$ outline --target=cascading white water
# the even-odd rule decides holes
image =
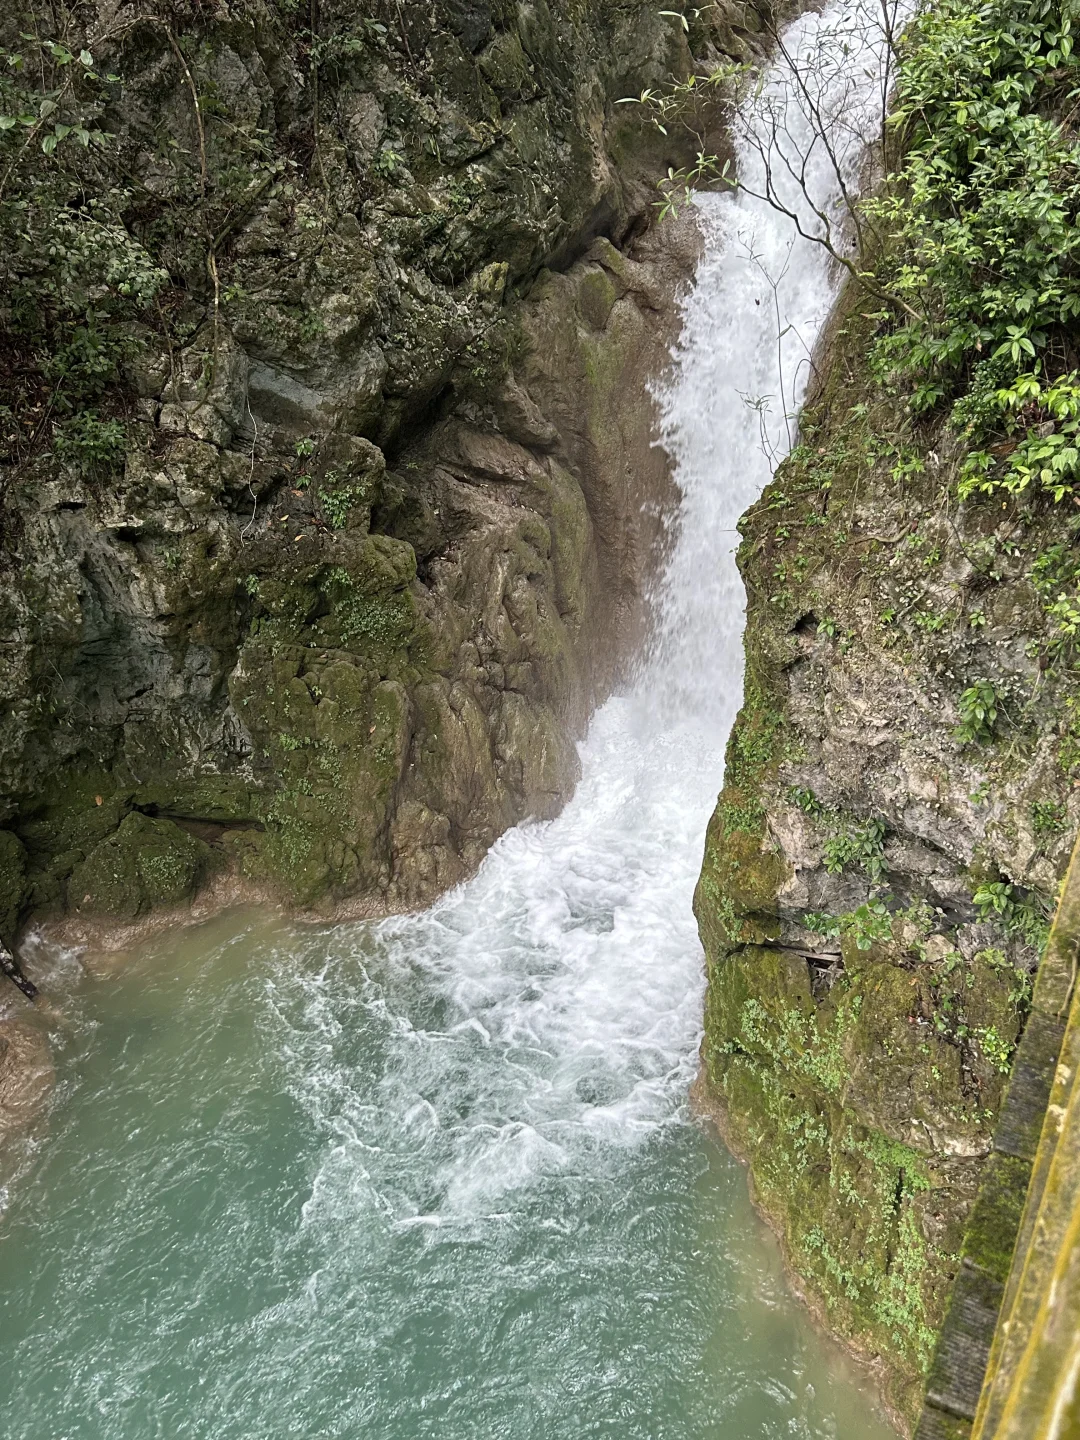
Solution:
[[[663,431],[683,496],[669,565],[656,593],[655,636],[634,688],[601,708],[582,747],[582,783],[556,821],[521,826],[499,840],[476,878],[422,914],[322,932],[212,930],[199,949],[116,980],[76,1039],[40,1168],[26,1184],[0,1252],[0,1373],[20,1380],[0,1401],[0,1424],[10,1436],[141,1440],[145,1437],[371,1436],[373,1440],[640,1437],[858,1436],[882,1435],[863,1400],[833,1380],[822,1351],[785,1298],[776,1262],[748,1211],[741,1177],[686,1119],[700,1033],[704,976],[691,905],[706,823],[722,779],[723,747],[741,692],[742,594],[733,559],[736,520],[771,476],[753,400],[771,396],[766,448],[783,451],[814,343],[838,287],[822,248],[796,238],[790,221],[742,192],[699,197],[704,250],[663,404]],[[853,0],[790,26],[787,49],[833,59],[824,69],[849,172],[860,160],[851,136],[877,112],[876,65]],[[784,116],[787,142],[812,151],[808,185],[820,204],[836,191],[836,175],[794,103]],[[739,168],[753,190],[761,157],[744,144]],[[787,82],[776,68],[762,95],[778,102]]]
[[[601,708],[582,747],[582,781],[570,804],[553,823],[518,827],[497,843],[477,878],[420,915],[391,920],[364,934],[363,946],[383,975],[405,964],[446,1001],[452,1025],[402,1036],[401,1064],[387,1066],[383,1102],[440,1153],[430,1222],[480,1214],[537,1173],[577,1163],[581,1145],[633,1143],[680,1112],[696,1062],[704,978],[691,905],[706,824],[722,779],[723,748],[741,693],[743,594],[734,561],[737,518],[760,493],[790,441],[815,342],[838,291],[837,269],[824,248],[799,236],[789,217],[759,198],[769,163],[779,201],[802,214],[807,231],[821,230],[810,206],[840,216],[836,162],[851,186],[880,111],[878,33],[863,0],[800,18],[785,33],[785,48],[808,77],[809,98],[792,83],[790,64],[779,60],[741,118],[751,137],[768,123],[788,160],[810,157],[800,174],[744,134],[737,163],[744,190],[697,198],[705,244],[693,291],[686,299],[673,376],[661,393],[663,442],[672,456],[682,497],[673,552],[656,594],[657,630],[636,685]],[[468,1124],[447,1122],[459,1109],[461,1082],[470,1092]],[[421,1214],[420,1203],[402,1195],[395,1203]],[[816,131],[822,117],[831,131],[829,148]]]

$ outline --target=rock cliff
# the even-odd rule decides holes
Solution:
[[[3,406],[0,787],[0,939],[33,914],[133,920],[206,889],[241,886],[325,913],[371,913],[421,903],[470,872],[498,833],[525,816],[551,816],[575,781],[574,739],[642,629],[642,590],[661,543],[657,512],[670,498],[666,464],[651,442],[647,379],[661,366],[690,242],[648,234],[654,180],[686,150],[615,102],[697,62],[748,52],[755,12],[715,6],[688,26],[643,3],[389,0],[368,6],[286,0],[137,1],[10,11],[0,23],[1,316],[8,398]]]
[[[804,415],[802,443],[743,522],[739,560],[748,593],[745,700],[730,742],[724,788],[710,826],[695,906],[710,967],[703,1063],[726,1137],[749,1162],[758,1200],[782,1232],[791,1261],[831,1326],[889,1364],[899,1407],[915,1412],[1028,1001],[1036,955],[1029,938],[1055,894],[1079,816],[1072,781],[1076,756],[1060,691],[1031,651],[1050,634],[1029,574],[1038,556],[1060,540],[1059,515],[1019,522],[1014,509],[948,505],[948,454],[898,489],[872,445],[889,418],[867,396],[857,317],[829,351],[826,388]],[[958,737],[964,682],[991,675],[1004,710],[993,742],[964,744]],[[1013,909],[1000,912],[973,899],[987,885],[1009,886]]]
[[[710,825],[695,906],[710,970],[701,1089],[735,1150],[748,1160],[758,1201],[780,1232],[793,1270],[826,1323],[880,1365],[895,1409],[914,1420],[1017,1044],[1030,1008],[1032,980],[1079,819],[1077,714],[1075,426],[1046,389],[1075,383],[1074,267],[1067,247],[1049,242],[1021,201],[1045,156],[1054,155],[1053,194],[1068,194],[1078,167],[1073,133],[1059,125],[1062,78],[1054,14],[1001,3],[978,14],[945,0],[928,8],[904,46],[897,104],[905,152],[868,216],[880,222],[869,286],[850,283],[823,350],[795,449],[742,523],[739,562],[747,593],[745,701],[729,743],[724,789]],[[1027,271],[1057,278],[1029,291]],[[995,104],[1020,95],[1008,117]]]

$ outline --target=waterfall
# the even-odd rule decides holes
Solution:
[[[400,1190],[389,1204],[402,1221],[438,1223],[480,1215],[540,1175],[574,1165],[597,1144],[632,1145],[681,1117],[699,1043],[703,983],[701,954],[691,907],[706,825],[722,780],[724,743],[741,696],[743,593],[734,560],[738,516],[758,497],[789,444],[817,338],[838,292],[838,265],[776,208],[752,195],[764,190],[768,162],[781,203],[803,214],[808,232],[821,229],[809,206],[841,219],[836,162],[852,185],[881,106],[871,13],[857,0],[797,19],[784,33],[785,50],[810,72],[812,108],[829,122],[833,146],[821,143],[784,60],[776,63],[743,112],[737,170],[745,188],[696,198],[705,249],[684,314],[672,375],[661,390],[662,440],[672,457],[682,499],[670,561],[655,594],[656,632],[633,689],[602,706],[581,749],[583,779],[565,811],[551,823],[519,826],[497,842],[477,877],[422,914],[392,919],[364,933],[360,944],[373,974],[407,970],[424,992],[442,996],[447,1022],[401,1033],[398,1062],[387,1065],[381,1105],[416,1128],[419,1153],[430,1147],[426,1170],[439,1178],[424,1200]],[[810,156],[801,185],[757,143],[764,123],[789,159]],[[324,1118],[340,1101],[336,1076],[330,1101],[309,1074],[313,1112]]]

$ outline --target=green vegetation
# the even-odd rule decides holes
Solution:
[[[998,696],[993,685],[987,681],[979,681],[962,692],[958,704],[961,721],[954,734],[961,745],[990,742],[994,737],[994,729],[997,719]]]
[[[107,413],[123,361],[131,349],[130,322],[152,311],[168,279],[167,272],[123,221],[134,200],[130,189],[113,179],[110,152],[117,142],[102,126],[104,111],[119,77],[100,71],[91,50],[58,42],[28,10],[16,46],[0,44],[0,290],[5,302],[0,325],[8,351],[0,400],[0,463],[21,459],[43,444],[54,444],[59,455],[89,474],[116,464],[124,452],[124,424]]]
[[[831,874],[838,874],[852,867],[861,869],[875,886],[882,880],[888,869],[884,856],[884,841],[888,830],[883,820],[876,819],[859,821],[834,808],[823,805],[809,788],[795,786],[788,789],[787,796],[802,812],[825,825],[829,831],[823,846],[825,869]]]
[[[1050,649],[1057,653],[1067,650],[1080,630],[1080,558],[1073,552],[1077,534],[1075,524],[1069,527],[1068,539],[1052,544],[1037,556],[1030,572],[1031,581],[1041,599],[1044,612],[1053,625]]]
[[[750,998],[743,1003],[739,1018],[738,1038],[741,1045],[756,1048],[768,1056],[777,1066],[787,1069],[820,1086],[825,1092],[835,1095],[841,1091],[847,1075],[845,1040],[857,1024],[862,1004],[862,995],[845,987],[840,991],[829,1026],[822,1026],[816,1016],[811,1016],[793,1006],[782,1006],[770,1014],[758,999]]]
[[[1070,11],[1055,0],[1000,0],[975,8],[961,0],[938,0],[918,14],[904,40],[892,126],[903,148],[903,161],[864,212],[886,240],[874,270],[877,286],[897,301],[871,351],[871,366],[884,383],[908,390],[916,414],[951,404],[952,425],[970,446],[959,480],[960,496],[1039,489],[1058,500],[1071,493],[1079,458],[1075,438],[1080,395],[1066,337],[1080,313],[1080,232],[1074,222],[1080,202],[1080,149],[1062,121],[1077,67]]]
[[[1042,953],[1049,931],[1049,919],[1045,903],[1034,893],[1020,895],[1015,887],[1007,881],[990,881],[979,886],[974,893],[973,899],[982,919],[996,918],[1008,933],[1018,935],[1028,942],[1038,954]]]
[[[935,1338],[935,1325],[955,1259],[956,1232],[939,1230],[934,1240],[927,1239],[925,1216],[941,1209],[948,1191],[933,1163],[890,1133],[896,1124],[910,1125],[911,1097],[891,1096],[881,1057],[915,1038],[908,1023],[909,987],[890,981],[891,966],[873,961],[853,975],[839,975],[826,996],[811,998],[805,962],[789,953],[751,946],[712,972],[708,1002],[705,1058],[714,1092],[724,1098],[734,1143],[751,1158],[759,1198],[778,1222],[793,1260],[823,1298],[830,1322],[844,1333],[872,1340],[910,1380],[915,1403]],[[868,1084],[877,1100],[879,1124],[867,1124],[859,1109]],[[943,1058],[948,1042],[935,1039],[934,1054]]]
[[[885,823],[879,820],[871,820],[861,825],[847,823],[827,838],[824,847],[824,863],[827,871],[834,874],[839,873],[851,866],[860,867],[874,884],[882,879],[887,869],[883,851],[883,844],[886,832]]]
[[[853,260],[826,231],[823,242],[879,308],[872,317],[878,327],[867,358],[871,372],[888,392],[902,395],[914,417],[945,411],[968,449],[957,480],[960,498],[1037,490],[1058,501],[1071,494],[1080,466],[1080,372],[1071,363],[1070,331],[1080,314],[1080,146],[1069,122],[1078,66],[1070,7],[1059,0],[995,0],[975,8],[965,0],[936,0],[922,7],[904,34],[887,37],[899,60],[893,108],[881,146],[890,171],[875,195],[850,203],[857,253]],[[743,84],[747,66],[727,64],[622,102],[642,104],[660,130],[689,123],[705,90]],[[696,182],[741,183],[716,157],[699,152],[694,166],[666,174],[659,208],[663,215],[676,211]],[[894,480],[921,474],[926,465],[917,448],[895,443]],[[764,198],[783,208],[779,193],[767,178]],[[828,620],[822,633],[834,634],[835,621]]]
[[[1031,811],[1033,832],[1038,837],[1043,839],[1063,833],[1068,829],[1066,814],[1066,808],[1063,803],[1049,800],[1041,801],[1037,800],[1032,803]]]
[[[892,936],[892,920],[886,898],[866,902],[853,911],[837,916],[814,912],[806,912],[802,919],[807,929],[826,938],[837,938],[849,934],[859,951],[869,951],[875,942],[888,941]]]
[[[1001,1074],[1005,1075],[1009,1074],[1011,1058],[1016,1046],[1002,1038],[994,1026],[986,1026],[977,1030],[976,1035],[982,1052]]]
[[[342,530],[348,525],[350,517],[354,512],[370,508],[374,488],[368,483],[351,483],[331,469],[323,478],[320,487],[319,499],[322,511],[333,530]]]

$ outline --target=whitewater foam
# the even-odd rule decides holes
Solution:
[[[356,958],[397,1018],[375,1107],[379,1134],[388,1123],[411,1134],[410,1168],[423,1175],[424,1205],[444,1218],[481,1215],[543,1174],[597,1159],[598,1146],[627,1146],[681,1118],[701,1032],[702,962],[691,906],[706,823],[722,780],[724,743],[741,696],[743,595],[733,555],[738,517],[758,496],[790,441],[814,346],[838,290],[836,269],[823,247],[798,236],[789,218],[749,193],[764,188],[764,162],[751,127],[783,111],[783,142],[811,155],[805,183],[811,201],[841,223],[835,160],[853,185],[880,104],[865,13],[860,2],[798,19],[785,34],[787,54],[814,58],[822,92],[813,97],[838,134],[833,151],[820,143],[782,60],[743,114],[738,172],[747,189],[696,198],[705,251],[688,297],[671,376],[660,390],[662,440],[672,457],[682,499],[669,563],[653,597],[656,620],[652,642],[632,688],[600,709],[581,748],[582,776],[577,792],[558,819],[513,829],[494,846],[476,878],[424,912],[336,936],[334,963],[348,970]],[[320,1124],[352,1114],[359,1134],[367,1133],[344,1074],[327,1075],[303,1053],[295,1082]],[[779,195],[821,230],[792,176],[785,175]],[[418,1213],[421,1203],[397,1174],[392,1209]],[[325,1006],[313,995],[313,1034],[326,1022]],[[395,997],[415,993],[420,1014]]]

